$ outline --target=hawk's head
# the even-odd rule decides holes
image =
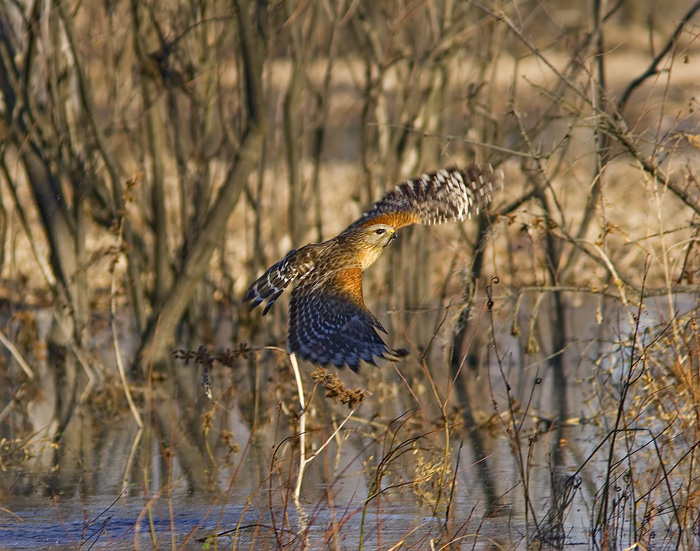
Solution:
[[[358,227],[355,231],[355,239],[353,239],[355,245],[361,261],[364,270],[375,261],[385,247],[396,237],[394,227],[383,223],[376,223]]]

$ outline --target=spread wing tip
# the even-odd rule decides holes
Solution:
[[[398,361],[403,358],[410,354],[407,349],[402,348],[400,349],[388,349],[388,355],[383,356],[388,360],[394,362]]]
[[[385,219],[397,228],[415,223],[428,224],[437,224],[455,220],[464,220],[478,214],[491,202],[495,194],[504,187],[505,175],[502,169],[495,169],[490,164],[484,167],[475,164],[464,168],[451,167],[424,174],[417,178],[399,183],[393,190],[388,193],[360,218],[356,224],[376,223]]]

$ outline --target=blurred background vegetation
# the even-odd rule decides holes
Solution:
[[[399,240],[365,276],[365,300],[388,328],[394,345],[412,350],[400,368],[412,391],[366,367],[360,379],[341,376],[372,391],[374,414],[387,420],[432,397],[430,373],[447,391],[441,414],[475,427],[473,379],[493,362],[494,335],[485,322],[487,289],[517,367],[540,366],[515,384],[516,399],[528,403],[529,381],[545,377],[551,404],[546,417],[556,428],[573,415],[570,386],[594,341],[582,338],[583,327],[606,324],[635,361],[659,347],[656,383],[699,405],[697,303],[700,286],[699,79],[698,2],[637,0],[571,2],[562,0],[458,2],[451,0],[356,1],[132,0],[95,2],[20,0],[0,3],[0,307],[2,403],[0,434],[8,442],[29,438],[84,452],[96,423],[128,410],[124,392],[128,379],[134,410],[167,426],[175,419],[183,436],[175,445],[193,487],[206,488],[207,441],[221,438],[201,429],[200,414],[209,407],[200,389],[198,368],[171,360],[174,347],[252,348],[232,369],[218,372],[217,389],[227,388],[253,432],[273,421],[275,405],[295,392],[282,354],[261,346],[285,346],[287,313],[282,300],[264,320],[240,305],[247,285],[292,248],[334,236],[397,182],[443,166],[488,163],[505,169],[507,186],[487,215],[467,224],[404,230]],[[635,340],[647,297],[666,297],[660,330],[645,328],[651,337]],[[39,464],[66,467],[76,456],[43,449]],[[690,442],[697,441],[693,410],[682,403]],[[690,295],[693,306],[679,316],[673,299]],[[475,460],[484,445],[472,432]],[[488,399],[477,406],[493,415]],[[559,465],[561,448],[551,449]]]

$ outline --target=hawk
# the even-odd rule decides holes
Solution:
[[[348,366],[354,371],[358,371],[360,360],[376,365],[375,358],[395,360],[406,354],[406,350],[393,350],[386,345],[379,332],[387,333],[383,326],[364,304],[362,286],[362,273],[371,265],[394,238],[396,229],[413,224],[434,224],[468,218],[479,213],[492,199],[493,195],[503,187],[503,171],[473,166],[465,169],[445,169],[400,183],[339,235],[321,243],[312,243],[290,252],[280,261],[269,268],[248,290],[244,298],[253,309],[267,299],[263,312],[264,316],[286,288],[294,282],[290,305],[287,347],[289,353],[324,366],[331,363],[338,367]]]

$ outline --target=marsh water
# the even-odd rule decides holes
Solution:
[[[641,414],[657,393],[643,379],[660,368],[661,358],[644,363],[632,361],[641,341],[645,347],[668,332],[672,319],[682,320],[698,308],[697,296],[649,299],[639,322],[602,302],[569,303],[567,322],[572,339],[563,356],[565,387],[554,379],[546,350],[524,352],[528,334],[514,332],[506,315],[492,321],[484,308],[477,331],[488,336],[493,325],[496,347],[488,337],[472,346],[482,351],[480,367],[464,366],[465,393],[457,394],[438,345],[427,360],[437,389],[435,394],[408,368],[388,364],[359,373],[339,372],[346,384],[373,392],[354,411],[325,397],[317,386],[308,410],[308,450],[324,449],[307,465],[298,503],[293,498],[298,466],[297,404],[290,369],[283,355],[273,351],[254,353],[234,367],[213,370],[213,402],[200,387],[201,366],[177,364],[191,381],[191,392],[167,396],[167,380],[154,379],[151,386],[132,389],[145,424],[140,430],[125,404],[119,383],[75,409],[75,429],[56,442],[38,433],[20,445],[4,440],[0,526],[0,549],[147,549],[182,548],[439,549],[595,548],[602,540],[598,530],[604,494],[610,494],[608,531],[619,548],[644,540],[651,548],[673,548],[681,536],[700,543],[699,534],[681,535],[673,526],[674,510],[668,506],[667,485],[677,501],[686,481],[697,477],[681,469],[668,473],[693,445],[683,443],[684,434],[667,432],[662,417]],[[611,435],[620,403],[636,413],[625,425],[634,429],[610,452]],[[647,526],[634,525],[629,512],[642,506],[650,509]],[[314,386],[310,374],[312,366],[301,366],[307,398]],[[43,414],[40,393],[28,410],[37,420]],[[536,338],[548,342],[547,324],[541,323]],[[526,328],[532,313],[522,308],[518,315]],[[556,422],[564,398],[567,416]],[[42,312],[38,312],[37,332],[42,334]],[[635,485],[643,473],[648,478],[646,486]],[[659,478],[658,464],[670,465]],[[548,315],[543,305],[539,317]]]

